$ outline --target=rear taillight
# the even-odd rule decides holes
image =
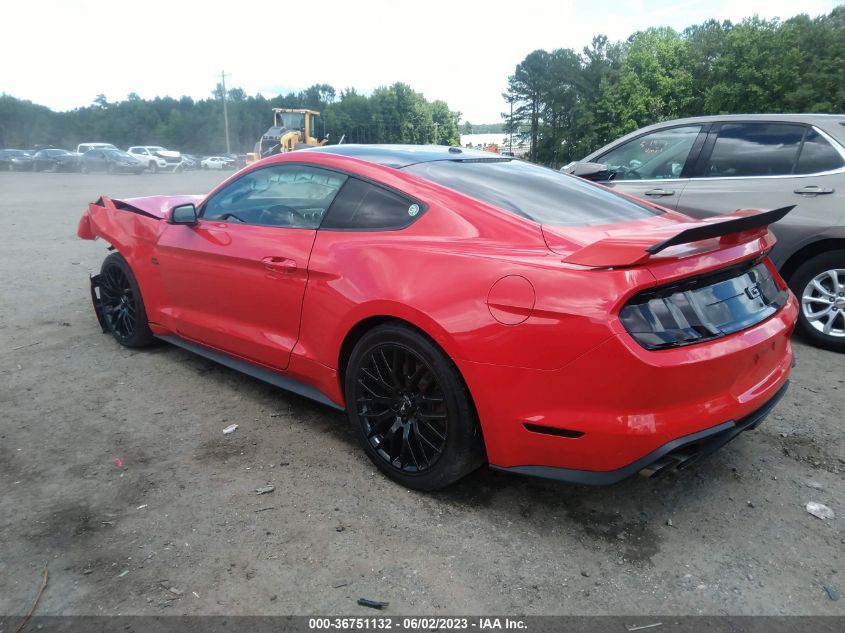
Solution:
[[[779,287],[765,261],[756,260],[749,263],[641,292],[630,299],[620,312],[620,319],[626,329],[636,341],[646,349],[653,350],[692,344],[724,336],[749,327],[766,319],[780,309],[788,300],[788,291]]]

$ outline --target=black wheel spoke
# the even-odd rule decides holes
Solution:
[[[378,393],[366,384],[363,379],[359,378],[358,382],[361,387],[369,394],[372,399],[379,401],[391,402],[393,400],[387,396]]]
[[[381,343],[372,348],[359,363],[355,380],[354,405],[367,442],[381,459],[392,468],[411,474],[424,472],[431,469],[445,451],[448,434],[449,412],[440,383],[430,364],[415,350],[399,343]]]
[[[420,442],[426,444],[430,449],[436,453],[440,453],[440,449],[421,432],[421,427],[418,425],[416,429],[416,436]]]
[[[419,453],[421,456],[425,467],[427,468],[430,462],[429,458],[426,454],[425,448],[421,439],[419,431],[419,426],[414,427],[412,435],[416,443]],[[439,452],[435,450],[435,455]]]
[[[387,430],[393,425],[394,421],[389,418],[379,420],[373,423],[368,434],[368,439],[369,439],[377,435],[382,434]]]
[[[420,464],[414,452],[413,446],[410,440],[410,437],[412,433],[412,427],[406,426],[403,430],[403,444],[406,448],[406,453],[411,456],[411,461],[413,461],[415,467],[419,472],[421,469]]]
[[[441,441],[445,442],[446,437],[444,433],[442,433],[438,430],[429,422],[425,420],[422,420],[422,424],[425,428],[431,432]]]

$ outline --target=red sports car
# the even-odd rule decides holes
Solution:
[[[774,242],[767,227],[790,210],[742,211],[701,222],[577,178],[521,161],[458,148],[342,145],[273,156],[238,172],[206,196],[163,196],[118,200],[104,197],[89,205],[79,224],[79,238],[102,238],[114,248],[90,283],[100,325],[123,345],[137,347],[164,340],[338,409],[344,408],[368,456],[386,475],[411,488],[429,490],[446,486],[486,462],[496,469],[578,483],[611,484],[639,471],[655,472],[682,467],[759,424],[784,392],[792,363],[790,339],[797,315],[796,302],[766,256]]]

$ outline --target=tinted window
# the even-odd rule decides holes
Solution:
[[[331,171],[300,165],[276,165],[250,171],[215,194],[206,204],[201,215],[206,219],[239,222],[256,225],[316,229],[347,177]]]
[[[757,123],[722,124],[711,154],[704,168],[704,177],[771,176],[792,174],[794,169],[798,152],[805,128],[801,125]]]
[[[662,213],[644,204],[640,204],[611,191],[578,178],[525,162],[513,160],[480,160],[471,162],[451,161],[440,161],[420,163],[406,167],[406,171],[462,193],[542,224],[561,226],[585,226],[611,223],[653,216]]]
[[[808,131],[803,143],[795,173],[799,174],[811,174],[838,169],[845,165],[845,160],[837,150],[823,137],[816,130],[811,128]]]
[[[615,172],[615,180],[660,179],[679,178],[694,142],[701,129],[700,125],[687,126],[670,128],[650,133],[627,142],[598,158],[596,162],[605,163],[610,171]]]
[[[394,230],[406,227],[422,214],[422,206],[403,196],[378,186],[351,177],[332,206],[321,228],[326,229],[377,230]]]

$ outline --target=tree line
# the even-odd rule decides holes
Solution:
[[[30,148],[40,144],[74,149],[80,142],[93,141],[109,142],[123,148],[133,145],[159,145],[187,152],[203,154],[218,153],[226,150],[223,108],[223,88],[219,83],[210,98],[198,100],[185,96],[180,98],[162,97],[146,100],[133,93],[123,101],[109,102],[104,95],[98,95],[91,105],[62,113],[9,95],[0,95],[0,148]],[[316,84],[302,91],[268,98],[261,95],[249,96],[240,87],[226,91],[231,149],[235,152],[251,151],[256,142],[272,123],[272,108],[306,108],[321,111],[331,143],[346,135],[346,142],[376,143],[459,144],[458,121],[460,114],[452,111],[444,101],[430,101],[403,82],[375,89],[368,97],[350,89],[338,92],[329,84]]]
[[[784,21],[750,18],[738,23],[710,20],[678,32],[665,26],[634,33],[626,41],[610,42],[606,36],[598,35],[580,53],[570,48],[532,51],[516,68],[503,96],[514,108],[502,114],[506,131],[524,130],[531,138],[531,160],[556,166],[581,158],[610,141],[643,126],[669,119],[712,114],[767,112],[845,112],[845,4],[816,19],[803,14]]]

